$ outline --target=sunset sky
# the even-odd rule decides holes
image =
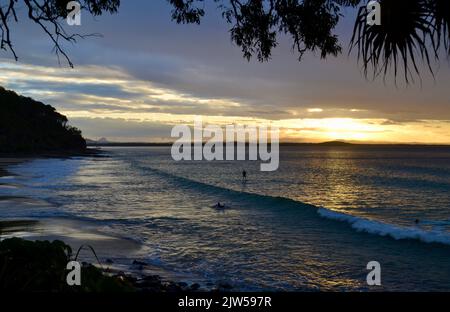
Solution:
[[[444,58],[436,68],[435,79],[424,71],[422,82],[406,87],[401,83],[396,88],[391,77],[386,80],[367,81],[363,76],[355,54],[347,55],[354,17],[351,11],[336,29],[343,45],[343,54],[336,58],[323,59],[310,53],[299,63],[288,38],[281,38],[279,47],[274,50],[272,59],[269,63],[248,62],[243,58],[240,49],[231,43],[227,25],[213,5],[201,25],[178,25],[171,21],[169,5],[162,1],[123,1],[117,15],[107,15],[94,19],[86,14],[82,18],[82,26],[73,29],[81,33],[101,33],[104,37],[87,39],[67,48],[76,69],[71,69],[63,62],[59,65],[48,39],[38,28],[25,20],[14,26],[13,35],[20,60],[16,63],[8,52],[0,52],[0,85],[52,105],[69,117],[71,124],[82,129],[84,136],[93,139],[104,137],[114,141],[166,141],[170,139],[170,130],[175,124],[192,122],[195,115],[202,115],[206,121],[219,124],[236,123],[271,122],[281,128],[281,139],[285,141],[314,142],[334,140],[373,142],[450,143],[450,65]]]

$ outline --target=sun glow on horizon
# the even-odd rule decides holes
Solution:
[[[280,140],[292,142],[318,142],[339,140],[363,142],[450,144],[450,120],[430,120],[394,121],[384,118],[359,118],[354,115],[360,112],[367,114],[368,110],[354,109],[336,109],[340,117],[332,117],[332,110],[315,107],[288,110],[288,117],[271,116],[270,109],[262,113],[250,104],[236,98],[215,98],[190,94],[176,89],[161,86],[129,76],[119,68],[106,68],[95,66],[81,66],[74,70],[57,70],[41,66],[2,62],[0,66],[0,85],[54,106],[63,114],[67,115],[72,124],[81,128],[87,138],[104,137],[125,141],[135,140],[138,136],[142,142],[160,141],[162,137],[170,138],[170,132],[166,129],[179,124],[191,124],[197,115],[202,116],[206,123],[223,126],[229,124],[251,125],[256,124],[271,124],[280,128]],[[98,134],[95,126],[86,129],[80,121],[88,122],[99,126],[107,121],[109,127],[120,129],[110,135],[105,131]],[[167,135],[159,133],[157,138],[144,130],[150,128],[143,125],[153,125],[164,126]],[[120,131],[127,133],[121,137]],[[347,114],[353,117],[341,117]]]

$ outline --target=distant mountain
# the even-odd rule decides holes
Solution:
[[[104,138],[98,140],[86,139],[88,146],[110,146],[133,147],[158,146],[169,146],[173,144],[173,142],[111,142]],[[340,141],[332,141],[328,142],[317,143],[289,142],[280,142],[280,145],[285,146],[331,146],[329,147],[337,146],[335,147],[344,146],[353,146],[357,144]],[[235,146],[237,143],[235,141]]]
[[[347,146],[354,145],[354,144],[342,141],[331,141],[327,142],[319,143],[316,145],[329,146]]]
[[[105,138],[101,138],[97,140],[90,139],[86,139],[87,146],[88,145],[96,145],[100,144],[101,145],[106,144],[104,145],[111,143]]]
[[[80,130],[69,125],[67,117],[59,113],[53,107],[26,97],[21,96],[0,86],[0,153],[29,153],[52,152],[78,152],[86,150],[86,142],[83,138]]]

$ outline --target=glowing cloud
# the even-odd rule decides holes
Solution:
[[[103,121],[113,128],[115,119],[118,128],[124,129],[127,122],[136,126],[136,123],[162,126],[167,133],[166,137],[170,139],[170,132],[165,128],[182,123],[192,123],[196,115],[201,115],[207,123],[220,125],[233,124],[246,124],[271,123],[281,129],[280,137],[282,141],[305,141],[314,142],[334,140],[341,140],[367,142],[450,143],[450,120],[422,120],[395,122],[386,118],[356,118],[355,113],[362,112],[367,114],[367,110],[347,109],[325,110],[321,108],[308,108],[303,110],[303,117],[301,107],[287,111],[291,118],[278,118],[266,108],[258,110],[247,101],[236,98],[216,98],[190,94],[179,90],[132,77],[123,70],[115,67],[81,66],[73,70],[61,68],[56,69],[40,66],[4,62],[0,64],[0,83],[6,87],[54,106],[76,123],[91,119],[100,125]],[[116,135],[110,139],[130,140],[137,138],[150,142],[156,138],[150,133],[137,133],[146,127],[138,127],[137,132],[128,137],[120,137]],[[83,134],[88,137],[98,137],[95,127],[91,127]],[[329,117],[334,111],[340,118]],[[321,114],[317,117],[310,118],[312,114]]]

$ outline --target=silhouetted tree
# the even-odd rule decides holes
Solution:
[[[78,129],[69,125],[66,116],[60,114],[52,106],[41,103],[29,98],[17,95],[15,92],[6,90],[0,86],[0,152],[22,152],[26,153],[33,152],[58,151],[83,151],[86,147],[86,143]]]
[[[446,55],[450,55],[450,0],[380,0],[382,25],[378,26],[367,26],[367,5],[370,0],[215,0],[223,16],[231,26],[230,32],[232,41],[242,49],[244,57],[248,59],[255,55],[260,62],[270,59],[272,49],[278,45],[277,38],[279,34],[287,34],[292,38],[294,49],[299,53],[299,61],[306,51],[319,52],[322,58],[340,53],[342,49],[337,36],[333,32],[342,15],[343,9],[347,7],[360,7],[349,49],[356,49],[366,77],[369,73],[371,67],[374,78],[380,74],[386,75],[389,68],[393,68],[396,78],[399,67],[403,67],[405,80],[408,84],[414,73],[420,76],[416,58],[421,58],[433,73],[431,63],[433,59],[439,60],[441,47],[444,47]],[[204,15],[204,0],[168,0],[173,7],[172,18],[178,23],[199,23]]]
[[[406,83],[416,74],[420,77],[417,59],[421,59],[429,68],[432,74],[432,61],[438,61],[443,50],[446,55],[450,55],[450,0],[380,0],[382,26],[368,26],[366,22],[368,13],[366,7],[369,0],[166,0],[173,7],[172,18],[178,23],[200,23],[205,14],[205,1],[215,2],[224,19],[230,24],[230,32],[232,41],[241,48],[245,58],[249,59],[254,56],[261,62],[269,60],[273,49],[277,46],[279,35],[285,34],[292,38],[293,48],[298,54],[299,61],[306,51],[318,52],[323,59],[330,55],[335,56],[342,51],[342,47],[334,31],[346,8],[360,7],[355,24],[350,49],[356,49],[365,74],[373,73],[374,78],[389,71],[392,67],[396,78],[399,68],[403,68]],[[70,0],[8,0],[9,4],[0,7],[0,29],[2,33],[1,48],[10,50],[17,57],[12,44],[10,28],[10,19],[17,21],[16,8],[19,3],[23,3],[28,9],[28,17],[41,27],[49,36],[54,44],[56,53],[64,56],[72,67],[71,62],[59,43],[60,39],[73,42],[82,35],[69,35],[65,32],[61,22],[67,15],[66,5]],[[120,4],[120,0],[82,0],[83,8],[93,15],[100,15],[104,12],[116,13]]]
[[[421,59],[428,67],[433,75],[432,60],[439,60],[442,46],[446,55],[450,55],[449,37],[450,21],[450,1],[446,0],[380,0],[381,8],[381,26],[374,27],[366,25],[367,13],[366,7],[362,7],[359,11],[351,42],[351,47],[356,48],[366,77],[370,71],[375,77],[381,74],[385,76],[391,67],[394,71],[394,77],[397,76],[398,69],[402,66],[404,78],[407,83],[416,76],[420,77],[420,73],[417,60]]]
[[[306,51],[320,52],[321,57],[324,58],[328,55],[336,55],[342,50],[337,37],[333,32],[341,16],[342,7],[350,6],[355,7],[361,0],[246,0],[213,0],[218,4],[218,8],[222,11],[222,15],[231,26],[230,32],[232,41],[240,47],[245,57],[249,59],[255,55],[260,62],[270,60],[272,49],[278,45],[277,38],[280,33],[288,34],[293,40],[293,47],[299,54],[299,61]],[[172,18],[178,23],[200,23],[201,19],[205,14],[203,0],[168,0],[173,7]]]
[[[7,0],[0,3],[0,25],[1,37],[0,48],[4,50],[10,50],[16,60],[18,59],[11,36],[11,21],[19,22],[17,12],[19,5],[24,5],[27,12],[27,17],[37,25],[47,34],[54,45],[54,50],[59,58],[60,53],[67,61],[72,68],[74,66],[61,44],[60,40],[74,43],[79,38],[83,38],[91,35],[70,34],[64,29],[63,24],[69,13],[67,6],[71,0]],[[80,0],[81,9],[85,10],[94,16],[102,15],[105,12],[116,13],[120,4],[120,0]]]

